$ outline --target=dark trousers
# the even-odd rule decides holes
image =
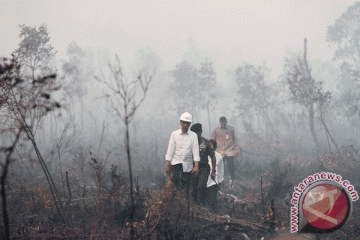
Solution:
[[[176,188],[177,189],[183,191],[185,191],[187,198],[189,197],[191,181],[191,172],[183,172],[183,168],[182,164],[171,165],[171,180]]]
[[[235,171],[234,160],[234,156],[224,156],[223,158],[224,164],[226,164],[230,174],[232,182],[233,181],[235,180]]]
[[[199,164],[199,173],[197,177],[193,176],[192,175],[191,182],[192,196],[195,203],[201,204],[206,207],[207,184],[208,179],[210,172],[210,168],[209,164]]]
[[[212,213],[217,213],[218,211],[218,206],[217,195],[219,188],[217,185],[213,185],[207,188],[207,202],[209,209]]]

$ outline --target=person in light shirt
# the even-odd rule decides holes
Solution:
[[[231,126],[227,124],[227,120],[226,117],[222,117],[218,120],[220,121],[220,126],[214,129],[211,138],[217,141],[218,148],[218,151],[223,157],[224,164],[226,164],[228,168],[230,175],[231,179],[230,180],[230,186],[231,188],[234,182],[235,184],[235,164],[234,166],[235,157],[239,155],[240,149],[238,146],[237,139],[235,132],[234,127]]]
[[[173,184],[177,189],[186,191],[186,195],[189,199],[191,180],[191,173],[197,176],[199,171],[198,164],[200,160],[199,154],[199,150],[198,139],[197,134],[189,130],[192,121],[192,117],[187,111],[181,115],[180,120],[181,129],[172,132],[169,142],[167,152],[165,156],[166,164],[165,170],[168,177],[168,184]]]
[[[217,213],[218,209],[217,193],[224,179],[224,167],[223,158],[220,153],[216,152],[217,147],[217,143],[215,139],[210,139],[210,143],[212,147],[215,152],[216,162],[216,166],[215,170],[216,174],[215,177],[215,181],[209,176],[207,184],[207,205],[211,212],[216,213]],[[212,172],[212,170],[211,159],[209,156],[209,164]]]

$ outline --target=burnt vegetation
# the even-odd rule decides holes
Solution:
[[[322,85],[327,81],[316,75],[307,59],[307,42],[305,38],[303,54],[286,57],[283,74],[280,80],[269,83],[267,77],[268,67],[245,63],[232,70],[230,90],[219,84],[213,62],[206,59],[199,65],[186,61],[179,63],[172,71],[161,73],[153,63],[158,57],[149,50],[144,50],[151,61],[145,60],[133,76],[125,73],[118,56],[106,66],[94,67],[92,55],[73,42],[68,45],[67,60],[63,60],[61,70],[57,70],[54,51],[46,25],[37,27],[20,26],[20,44],[10,58],[0,58],[0,166],[1,204],[0,239],[263,239],[357,239],[360,233],[360,201],[353,202],[351,219],[339,230],[328,234],[316,235],[308,234],[290,235],[290,217],[291,197],[295,187],[305,178],[314,173],[325,172],[335,173],[350,181],[359,192],[360,151],[359,146],[360,136],[358,46],[344,33],[336,30],[356,20],[360,4],[355,4],[328,30],[328,41],[339,45],[336,57],[341,62],[338,77],[340,82],[351,81],[352,88],[341,87],[341,91],[333,94]],[[183,194],[166,184],[164,156],[171,131],[179,128],[178,117],[184,111],[190,111],[196,121],[204,124],[204,136],[209,138],[222,113],[228,113],[229,124],[235,127],[240,147],[240,153],[235,162],[236,182],[230,188],[228,173],[225,166],[225,179],[219,192],[219,210],[216,214],[187,200]],[[360,31],[354,31],[355,39]]]

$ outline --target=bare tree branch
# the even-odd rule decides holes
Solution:
[[[96,77],[96,79],[105,84],[113,93],[115,99],[110,99],[112,107],[120,118],[124,123],[126,128],[125,141],[125,145],[127,154],[129,170],[130,189],[131,207],[130,219],[131,225],[130,233],[131,239],[135,239],[134,238],[135,233],[133,224],[135,209],[135,204],[133,194],[133,180],[132,176],[131,155],[130,146],[129,125],[132,120],[134,115],[136,111],[144,100],[146,96],[147,91],[152,80],[152,77],[144,77],[144,75],[140,73],[135,79],[129,82],[127,80],[123,73],[119,58],[116,54],[115,66],[109,64],[109,68],[112,75],[112,79],[110,80],[105,78]],[[141,89],[140,93],[138,92],[139,88]],[[111,85],[111,80],[114,81]]]

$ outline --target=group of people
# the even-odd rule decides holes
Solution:
[[[192,116],[187,111],[181,115],[180,120],[181,129],[172,132],[169,142],[167,152],[165,156],[166,162],[166,173],[168,177],[168,183],[174,185],[177,189],[185,191],[187,199],[191,199],[199,205],[208,207],[213,212],[217,212],[217,193],[224,179],[224,161],[227,164],[230,175],[230,185],[231,187],[235,180],[234,163],[234,156],[239,153],[239,149],[237,145],[237,140],[233,126],[227,125],[227,120],[224,116],[220,118],[220,126],[214,129],[210,140],[206,139],[202,136],[202,127],[201,123],[196,123],[191,126],[192,122]]]

